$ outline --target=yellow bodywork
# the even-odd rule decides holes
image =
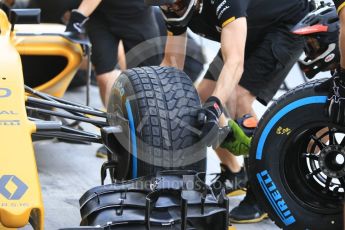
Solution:
[[[31,25],[16,26],[14,32],[10,31],[11,27],[4,12],[0,10],[0,130],[0,229],[7,228],[18,228],[23,227],[29,223],[29,217],[34,225],[34,229],[43,229],[44,223],[44,213],[43,204],[36,162],[31,138],[31,134],[36,131],[36,127],[34,123],[28,120],[25,107],[25,98],[23,72],[20,55],[58,55],[66,57],[67,61],[66,67],[56,76],[47,82],[34,89],[51,94],[58,97],[62,97],[79,66],[82,59],[82,51],[80,46],[57,34],[57,28],[50,26],[49,28],[54,30],[55,35],[39,35],[48,31],[45,28]],[[26,29],[28,33],[24,35]]]
[[[34,152],[32,144],[31,135],[36,129],[34,124],[28,120],[25,108],[25,96],[21,60],[18,52],[12,43],[11,35],[9,30],[10,26],[7,22],[6,15],[0,10],[1,33],[0,36],[0,126],[1,130],[0,135],[0,214],[0,221],[2,226],[9,228],[19,228],[28,225],[30,215],[37,224],[36,229],[43,229],[44,214],[42,198],[36,164]]]
[[[56,56],[61,56],[67,58],[67,65],[59,74],[45,83],[35,88],[36,90],[58,97],[62,97],[79,67],[82,60],[82,50],[80,45],[72,42],[61,36],[65,28],[63,25],[53,24],[40,24],[38,25],[16,25],[15,30],[16,36],[13,36],[13,42],[16,48],[21,55]],[[54,66],[54,63],[50,64]]]
[[[40,218],[38,221],[41,230],[43,226],[43,205],[34,152],[32,144],[31,135],[35,130],[35,125],[27,119],[25,107],[25,96],[21,62],[20,56],[15,48],[11,43],[9,36],[1,34],[0,39],[0,130],[0,165],[0,221],[3,226],[11,228],[17,228],[27,225],[31,213]],[[2,12],[0,10],[0,22]]]

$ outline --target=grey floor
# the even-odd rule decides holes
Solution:
[[[88,145],[76,145],[47,141],[35,142],[36,155],[45,208],[45,229],[49,230],[64,227],[79,226],[80,218],[78,200],[81,195],[90,188],[100,185],[100,179],[99,170],[103,160],[95,157],[95,152],[99,146],[98,144]],[[269,219],[257,224],[243,224],[235,225],[236,229],[241,230],[252,230],[256,229],[267,230],[279,229]],[[71,100],[83,103],[84,98],[85,88],[78,88],[74,90],[66,93],[65,97]],[[212,150],[208,150],[208,172],[215,172],[219,171],[219,162]],[[288,82],[290,87],[302,83],[302,79],[296,67],[295,67],[288,77]],[[91,87],[91,105],[100,109],[101,103],[98,94],[98,89],[95,87]],[[259,116],[263,114],[266,108],[257,102],[254,107]],[[243,197],[232,197],[230,200],[230,207],[233,208],[240,202]],[[91,128],[89,126],[85,126],[86,130]]]

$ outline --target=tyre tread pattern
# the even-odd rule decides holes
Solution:
[[[154,67],[133,68],[125,72],[131,83],[135,93],[135,99],[138,108],[140,124],[135,124],[137,128],[137,133],[145,146],[144,151],[138,152],[139,158],[144,157],[145,161],[138,160],[138,175],[146,175],[154,173],[158,170],[165,169],[185,169],[184,164],[185,154],[197,154],[183,151],[198,141],[198,137],[194,128],[198,128],[197,120],[197,112],[200,107],[200,100],[191,80],[182,72],[175,68],[154,66]],[[201,171],[205,166],[205,162],[200,162],[187,168]]]

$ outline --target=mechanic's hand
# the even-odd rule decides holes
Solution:
[[[218,141],[219,130],[219,127],[218,120],[221,115],[223,111],[223,108],[220,101],[217,97],[211,96],[212,97],[208,98],[203,107],[199,112],[198,116],[198,120],[201,125],[202,123],[202,128],[200,136],[201,141],[207,146],[213,146],[215,149]]]
[[[67,23],[65,32],[70,32],[76,34],[80,34],[84,33],[84,26],[85,24],[88,19],[89,18],[85,16],[77,10],[72,10],[69,22]]]
[[[320,85],[319,88],[323,87],[323,88],[327,87],[329,91],[328,98],[326,102],[325,108],[325,112],[327,116],[331,119],[331,121],[337,124],[344,125],[345,123],[345,69],[341,69],[334,73],[333,77],[329,79],[325,82]]]
[[[237,156],[243,155],[247,155],[249,154],[251,139],[257,124],[257,120],[253,117],[251,115],[247,114],[240,118],[235,121],[233,120],[229,120],[228,123],[228,127],[230,128],[230,132],[221,144],[220,147],[228,150],[233,154]]]

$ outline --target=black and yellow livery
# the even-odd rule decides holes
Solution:
[[[4,10],[0,7],[0,84],[0,106],[1,110],[0,129],[0,141],[1,149],[0,159],[3,163],[0,170],[0,229],[13,228],[19,228],[27,225],[30,221],[35,229],[44,229],[44,209],[31,135],[39,130],[37,124],[28,118],[25,104],[29,96],[24,91],[24,83],[31,86],[37,91],[44,92],[57,97],[62,97],[79,66],[82,60],[83,51],[80,45],[63,36],[64,26],[58,25],[12,25]]]
[[[31,25],[25,24],[23,25],[16,25],[14,32],[16,36],[13,36],[13,42],[21,57],[23,66],[24,80],[25,84],[41,92],[47,93],[54,96],[59,97],[63,96],[79,67],[82,61],[83,51],[80,45],[73,42],[64,36],[65,26],[56,24],[47,24]]]
[[[337,11],[338,14],[345,6],[345,1],[343,0],[333,0],[334,3],[336,7]]]
[[[25,97],[24,88],[19,86],[24,86],[20,56],[14,45],[13,35],[10,30],[11,24],[8,22],[6,14],[0,9],[0,26],[1,30],[0,37],[0,65],[1,73],[0,106],[2,110],[8,112],[3,116],[1,116],[0,124],[1,128],[0,137],[0,143],[1,147],[0,162],[7,162],[2,165],[0,171],[1,180],[0,192],[2,195],[0,197],[0,230],[4,226],[10,228],[17,228],[25,226],[29,221],[30,216],[35,218],[37,229],[43,229],[44,224],[43,219],[44,214],[42,198],[33,148],[31,139],[31,135],[36,129],[34,123],[28,120],[25,108]],[[15,195],[18,190],[18,184],[14,181],[20,181],[19,183],[24,185],[25,189],[20,192],[20,196]],[[13,94],[14,89],[19,93]]]
[[[302,0],[281,0],[277,1],[265,0],[259,0],[255,1],[247,0],[238,1],[234,0],[204,0],[200,10],[194,14],[191,20],[186,27],[181,27],[173,26],[168,23],[168,28],[175,36],[184,33],[189,28],[194,32],[215,41],[220,41],[220,33],[223,27],[224,27],[238,18],[242,17],[246,17],[248,22],[248,30],[251,31],[265,30],[281,23],[291,23],[289,24],[297,23],[305,14],[307,2]]]

